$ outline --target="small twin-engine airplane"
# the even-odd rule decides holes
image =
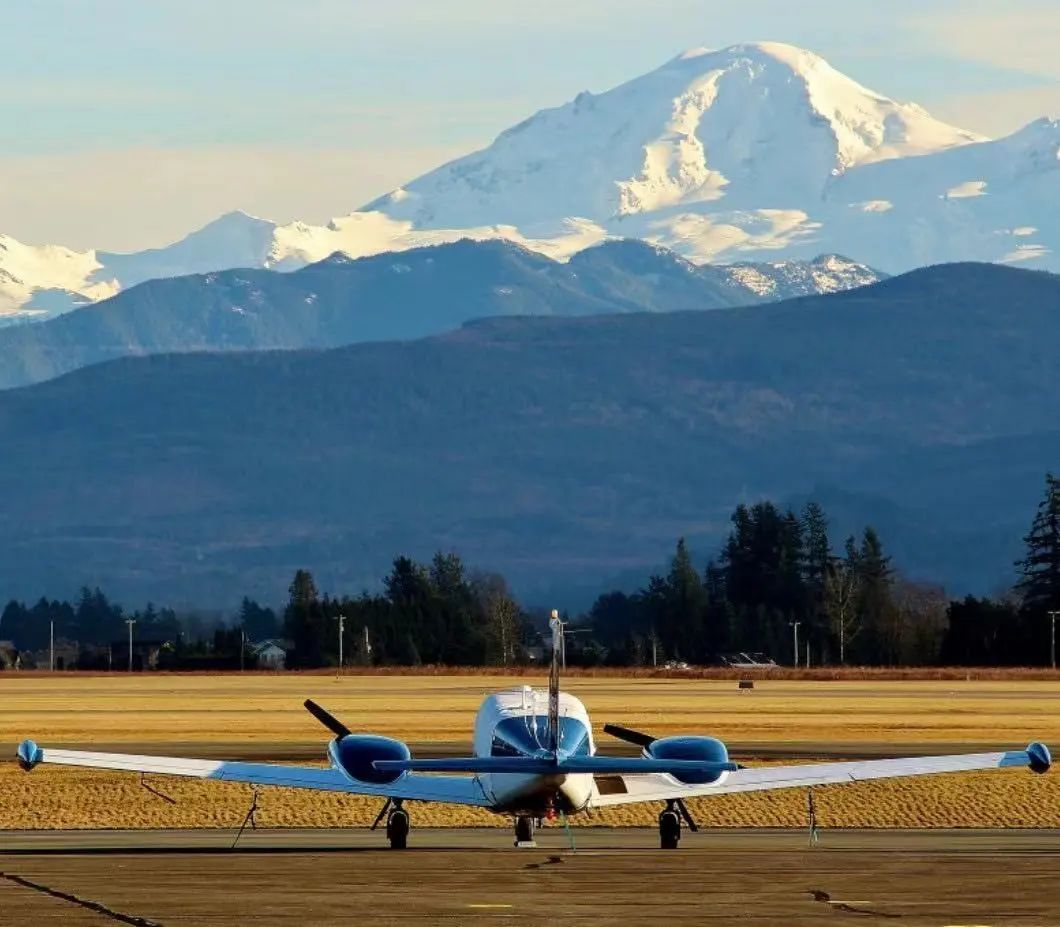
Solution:
[[[555,613],[552,620],[552,657],[546,713],[540,712],[539,693],[526,686],[490,695],[482,702],[474,726],[473,757],[450,759],[413,759],[406,743],[380,736],[354,733],[321,707],[307,700],[304,706],[335,735],[328,745],[329,767],[307,767],[46,749],[27,739],[18,746],[17,758],[24,771],[45,763],[349,793],[377,796],[386,800],[372,829],[386,817],[386,833],[392,848],[405,849],[411,823],[405,801],[439,802],[479,807],[514,818],[516,845],[533,845],[535,823],[558,814],[571,815],[626,803],[651,802],[663,805],[657,821],[662,849],[676,849],[685,823],[693,831],[698,829],[684,802],[686,798],[877,779],[1010,767],[1025,767],[1042,774],[1052,766],[1050,752],[1043,743],[1031,743],[1025,750],[929,757],[746,768],[731,761],[724,743],[709,736],[672,736],[659,738],[615,725],[604,725],[604,732],[642,748],[639,758],[597,756],[588,713],[580,700],[559,689],[559,658],[564,628]]]

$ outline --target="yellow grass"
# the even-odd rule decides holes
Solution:
[[[18,741],[29,736],[41,743],[143,747],[162,752],[171,743],[190,756],[201,746],[252,744],[320,745],[321,758],[328,735],[300,706],[305,696],[316,698],[353,728],[418,741],[468,743],[475,710],[486,693],[514,684],[511,677],[429,676],[167,676],[54,676],[0,674],[0,742],[11,756]],[[711,733],[735,744],[781,745],[792,743],[861,747],[926,744],[1021,747],[1034,738],[1060,745],[1059,681],[759,681],[754,692],[740,694],[732,680],[570,678],[564,687],[584,700],[593,718],[599,745],[606,751],[609,739],[598,728],[612,720],[662,735],[681,732]],[[0,827],[213,827],[238,825],[249,802],[249,787],[219,783],[157,778],[151,781],[179,800],[173,807],[141,789],[136,776],[47,767],[25,776],[13,762],[0,766]],[[819,816],[825,826],[1037,826],[1060,827],[1060,778],[1018,770],[830,787],[818,791]],[[276,826],[362,826],[376,814],[377,800],[286,790],[265,790],[260,801],[259,823]],[[805,822],[803,791],[699,799],[694,812],[709,826],[796,826]],[[486,813],[445,807],[415,806],[416,824],[444,825],[509,824]],[[633,806],[578,820],[598,824],[652,824],[658,808]]]

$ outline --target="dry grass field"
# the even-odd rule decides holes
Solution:
[[[104,745],[108,749],[212,755],[253,751],[257,756],[323,753],[328,735],[300,706],[305,696],[318,700],[353,729],[401,737],[415,743],[468,744],[474,713],[485,693],[514,684],[512,677],[428,676],[177,675],[103,676],[0,675],[0,742],[12,757],[18,740],[31,736],[43,745]],[[658,734],[701,732],[720,736],[748,758],[796,746],[801,753],[858,754],[1021,747],[1034,738],[1060,745],[1060,682],[1022,678],[1007,680],[760,680],[753,692],[738,692],[734,680],[580,677],[567,679],[565,688],[586,701],[603,753],[615,746],[598,728],[610,720]],[[12,762],[0,765],[0,828],[232,827],[240,822],[251,798],[248,786],[157,778],[151,781],[178,801],[172,806],[142,789],[136,776],[46,767],[26,775]],[[1060,827],[1060,773],[1038,777],[1021,770],[821,788],[817,795],[820,820],[825,827]],[[378,801],[289,790],[265,790],[260,797],[258,823],[269,826],[363,826],[374,817]],[[798,826],[804,823],[804,792],[725,796],[695,801],[694,812],[707,827]],[[485,813],[445,807],[415,806],[414,825],[457,826],[510,823]],[[656,808],[633,806],[578,821],[598,825],[651,825]]]

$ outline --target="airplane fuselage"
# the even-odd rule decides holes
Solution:
[[[494,757],[517,756],[539,757],[548,756],[547,694],[524,687],[490,694],[480,707],[475,720],[473,750],[475,757]],[[593,775],[584,773],[545,774],[481,773],[477,778],[497,812],[543,818],[557,811],[572,815],[584,810],[589,803],[594,787]],[[559,758],[596,754],[589,715],[582,701],[562,691],[559,695],[559,726],[557,745]]]

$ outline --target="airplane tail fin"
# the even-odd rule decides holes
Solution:
[[[548,720],[549,740],[548,748],[554,758],[558,757],[559,743],[559,692],[560,666],[563,648],[563,624],[558,611],[553,609],[549,623],[552,635],[552,647],[549,683]]]

